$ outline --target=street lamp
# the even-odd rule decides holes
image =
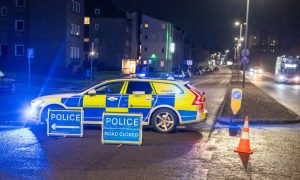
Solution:
[[[91,63],[90,72],[91,70],[90,75],[90,80],[93,80],[93,59],[96,53],[94,49],[94,43],[92,43],[92,48],[90,53]]]
[[[245,30],[246,28],[245,33],[245,50],[247,50],[248,46],[247,48],[248,33],[249,17],[249,8],[250,0],[247,0],[247,4],[246,17],[246,26]],[[244,89],[245,85],[245,75],[246,67],[246,63],[247,62],[243,61],[243,86],[242,86]]]

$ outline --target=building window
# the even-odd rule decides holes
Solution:
[[[145,53],[147,51],[147,47],[145,47],[144,49]]]
[[[145,39],[148,39],[148,37],[149,36],[145,35]]]
[[[126,26],[126,30],[125,28],[126,33],[129,33],[129,26]]]
[[[164,22],[161,26],[161,29],[166,29],[166,24]]]
[[[163,60],[161,61],[160,62],[160,67],[164,67],[165,64]]]
[[[94,41],[95,44],[98,44],[99,43],[99,39],[97,38],[95,38]]]
[[[163,47],[161,50],[161,53],[165,53],[163,52],[165,51]]]
[[[1,7],[1,16],[7,16],[7,8],[5,7]]]
[[[128,40],[126,40],[126,45],[125,43],[126,47],[129,47],[130,44]]]
[[[24,45],[15,45],[15,56],[23,56],[24,54]]]
[[[95,30],[99,30],[99,24],[95,24]]]
[[[145,29],[149,28],[149,24],[147,23],[145,23],[144,26],[144,28],[147,28]]]
[[[78,46],[76,49],[76,58],[79,59],[80,55],[80,51]]]
[[[85,25],[89,25],[90,23],[90,17],[85,17],[84,19],[84,23]]]
[[[80,13],[81,12],[80,8],[81,10],[80,2],[78,2],[78,11],[76,12]]]
[[[101,9],[97,8],[96,7],[94,11],[95,15],[100,15],[101,13]]]
[[[84,43],[88,43],[89,42],[89,38],[84,38]]]
[[[24,31],[24,20],[15,20],[15,31],[22,32]]]
[[[25,0],[16,0],[16,7],[25,7]]]

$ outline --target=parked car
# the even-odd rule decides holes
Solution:
[[[13,94],[16,93],[17,88],[16,84],[16,80],[11,78],[7,78],[3,72],[1,70],[0,72],[0,91],[9,92]]]

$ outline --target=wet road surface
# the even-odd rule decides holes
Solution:
[[[274,75],[270,73],[265,73],[261,74],[255,74],[253,75],[247,74],[247,78],[253,83],[266,93],[285,106],[291,110],[299,116],[300,116],[300,85],[292,84],[283,84],[275,83],[274,80]]]

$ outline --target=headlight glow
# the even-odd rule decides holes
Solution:
[[[294,79],[294,81],[298,81],[296,82],[300,81],[300,77],[298,76],[297,75]]]
[[[250,72],[253,72],[254,71],[253,68],[250,68]]]

